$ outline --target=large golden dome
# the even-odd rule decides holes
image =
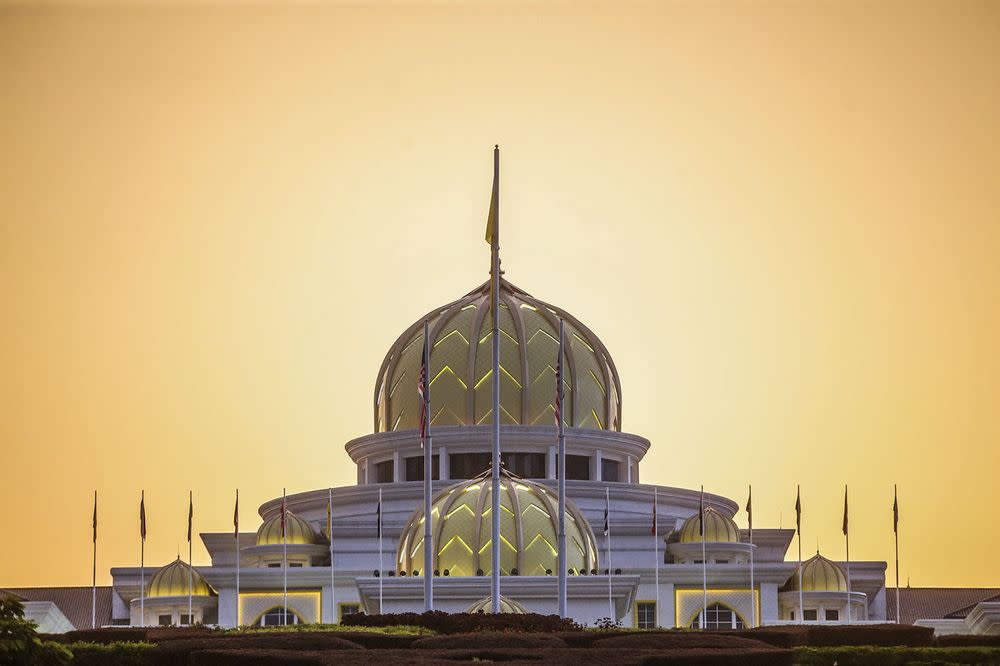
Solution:
[[[257,530],[257,545],[279,545],[284,543],[291,544],[314,544],[317,538],[314,530],[307,522],[290,511],[286,511],[286,534],[284,540],[281,531],[281,520],[280,513],[267,520]]]
[[[491,525],[492,498],[490,471],[474,478],[448,487],[434,496],[432,508],[435,555],[434,570],[448,570],[450,576],[471,576],[480,571],[489,576],[492,570]],[[543,487],[501,470],[501,573],[510,575],[515,568],[520,575],[544,575],[548,572],[556,573],[558,557],[558,500],[555,494]],[[594,536],[586,520],[572,502],[567,500],[566,509],[567,568],[576,571],[598,568],[598,555]],[[424,515],[422,505],[413,515],[401,535],[397,558],[400,570],[410,572],[424,570],[423,529]]]
[[[704,512],[705,529],[704,540],[709,543],[740,542],[739,528],[732,519],[721,513],[712,507],[705,507]],[[678,540],[683,543],[702,542],[699,514],[696,514],[686,520],[680,531]]]
[[[847,578],[839,565],[824,557],[818,553],[802,564],[801,589],[806,592],[813,591],[847,591]],[[799,591],[799,577],[797,569],[783,586],[782,591]]]
[[[159,569],[150,580],[147,592],[147,597],[163,597],[188,596],[190,588],[192,596],[208,596],[215,593],[201,574],[178,557],[175,561]]]
[[[538,300],[506,281],[501,279],[500,324],[501,407],[503,423],[527,425],[554,425],[555,368],[558,355],[558,321],[564,319],[567,350],[564,415],[566,426],[621,431],[621,388],[615,365],[603,344],[585,325],[561,309]],[[475,425],[492,423],[492,328],[490,316],[490,285],[488,281],[465,296],[426,315],[433,341],[430,361],[432,425]],[[421,361],[424,317],[405,330],[392,346],[379,369],[374,396],[374,428],[376,433],[417,428],[419,409],[417,384]]]

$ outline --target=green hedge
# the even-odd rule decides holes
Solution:
[[[153,644],[141,642],[126,642],[104,643],[79,642],[67,645],[73,656],[71,664],[75,666],[148,666],[152,661]]]
[[[951,665],[1000,665],[1000,648],[990,647],[954,647],[944,648],[922,647],[886,647],[852,646],[848,647],[803,647],[795,648],[795,665],[800,666],[887,666],[922,664]]]

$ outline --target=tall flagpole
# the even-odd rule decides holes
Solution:
[[[801,532],[801,513],[800,490],[800,486],[797,484],[797,496],[795,508],[796,512],[796,525],[798,552],[798,570],[797,574],[798,578],[799,615],[798,622],[804,623],[804,611],[802,583],[802,555]]]
[[[144,603],[145,594],[144,573],[144,547],[146,536],[146,524],[144,504],[144,490],[141,491],[140,512],[140,534],[141,538],[140,561],[140,622],[139,626],[145,626]]]
[[[235,597],[236,611],[235,615],[237,628],[240,626],[239,607],[240,577],[241,556],[239,536],[239,490],[237,487],[236,492],[236,499],[234,513],[234,537],[235,559],[236,572],[235,583]]]
[[[328,514],[327,523],[329,542],[330,565],[331,587],[331,622],[336,622],[338,618],[336,601],[335,584],[334,548],[333,533],[333,519],[332,488],[328,488]]]
[[[851,583],[851,565],[849,545],[848,501],[848,487],[845,483],[843,531],[845,537],[846,553],[846,564],[847,586],[848,598],[846,611],[848,625],[852,620]]]
[[[287,515],[286,490],[284,487],[281,508],[281,523],[282,533],[283,555],[282,565],[283,575],[283,606],[282,625],[287,625],[288,608],[287,597],[287,572],[288,568],[287,553]]]
[[[491,245],[491,304],[492,326],[492,382],[493,416],[492,485],[492,550],[491,589],[492,613],[500,613],[500,562],[501,558],[500,537],[500,427],[501,422],[499,361],[500,353],[499,310],[500,275],[499,238],[499,149],[497,144],[494,150],[494,175],[487,234]]]
[[[707,560],[706,537],[705,521],[704,500],[704,488],[702,484],[700,491],[700,503],[699,528],[702,545],[703,584],[703,609],[701,623],[701,629],[707,628],[707,608],[708,604],[707,587]]]
[[[424,451],[424,572],[424,585],[425,611],[430,611],[434,609],[433,594],[433,569],[434,559],[433,555],[432,504],[432,441],[429,434],[430,416],[430,397],[429,393],[430,357],[429,322],[424,320],[424,345],[421,375],[418,382],[418,391],[422,397],[420,430],[421,444]]]
[[[753,538],[752,498],[752,484],[748,488],[748,500],[746,508],[748,516],[749,537],[750,547],[750,579],[751,601],[751,616],[752,614],[751,628],[758,626],[756,614],[757,610],[756,595],[754,576],[754,552],[755,548]]]
[[[654,486],[653,513],[653,523],[652,527],[653,543],[654,567],[655,597],[655,604],[656,614],[654,620],[655,627],[659,628],[660,602],[659,563],[660,563],[658,539],[657,508],[658,503],[657,488]]]
[[[568,607],[567,591],[568,583],[568,570],[565,517],[566,507],[566,480],[565,475],[566,459],[564,423],[563,413],[564,387],[563,373],[564,369],[564,321],[560,317],[559,326],[559,347],[556,371],[556,405],[555,416],[558,434],[558,518],[558,610],[560,617],[567,617]]]
[[[606,502],[605,525],[605,529],[607,544],[608,567],[607,571],[608,589],[609,615],[609,620],[615,621],[615,616],[612,595],[612,585],[611,581],[612,569],[612,561],[610,515],[610,496],[609,492],[610,486],[606,486]]]
[[[97,489],[94,492],[93,527],[93,557],[92,580],[92,628],[96,628],[96,568],[97,546]]]
[[[188,530],[189,558],[188,562],[189,566],[189,591],[188,598],[189,604],[188,625],[194,625],[193,616],[193,560],[192,556],[193,552],[192,541],[193,505],[193,492],[189,489],[189,513]]]
[[[382,520],[381,512],[382,504],[382,487],[379,488],[378,503],[378,538],[379,560],[379,614],[383,613],[383,578],[384,574],[383,567]]]
[[[898,497],[896,484],[894,484],[893,524],[895,547],[895,572],[896,594],[896,622],[898,625],[901,621],[900,614],[900,596],[899,573],[899,554],[898,531]]]

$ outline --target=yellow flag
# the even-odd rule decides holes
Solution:
[[[485,238],[486,242],[492,246],[494,243],[495,237],[497,197],[496,187],[494,186],[491,196],[490,208],[489,210]]]

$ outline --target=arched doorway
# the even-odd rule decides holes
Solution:
[[[742,629],[745,627],[745,623],[738,613],[730,607],[720,603],[713,603],[708,606],[706,610],[699,611],[690,624],[690,628],[700,628],[710,630],[719,630]],[[706,615],[703,623],[702,615]]]
[[[251,626],[256,627],[284,626],[302,623],[303,621],[293,610],[289,609],[287,611],[281,606],[276,606],[261,614]]]

